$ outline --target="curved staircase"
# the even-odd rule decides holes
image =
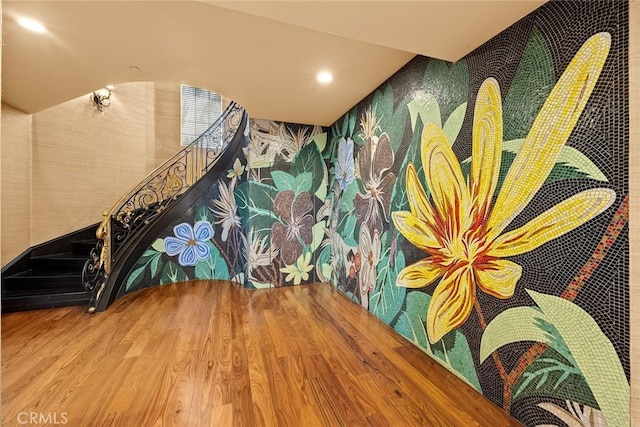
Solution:
[[[29,249],[2,269],[2,311],[4,312],[87,304],[88,313],[105,310],[117,297],[129,271],[148,246],[178,217],[220,178],[225,176],[245,144],[248,133],[248,115],[242,107],[232,102],[215,122],[199,137],[157,168],[127,193],[105,214],[101,223]]]

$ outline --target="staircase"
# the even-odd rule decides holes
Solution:
[[[83,285],[92,295],[87,308],[88,313],[104,310],[115,301],[125,288],[125,279],[137,261],[151,244],[213,185],[225,176],[248,142],[248,114],[239,104],[232,101],[219,118],[196,139],[158,167],[122,197],[105,215],[96,232],[99,241],[92,252],[91,261],[85,264],[83,271]]]
[[[97,224],[62,237],[30,249],[2,270],[2,313],[69,306],[86,305],[90,299],[90,295],[84,288],[82,282],[82,269],[89,256],[90,251],[97,243],[94,237]]]
[[[103,222],[30,249],[2,269],[2,311],[7,312],[77,305],[85,305],[89,313],[105,310],[118,296],[124,280],[136,261],[153,241],[220,178],[226,176],[227,171],[241,152],[248,136],[248,116],[242,107],[232,102],[222,114],[203,134],[153,171],[119,199],[110,211],[105,212]]]

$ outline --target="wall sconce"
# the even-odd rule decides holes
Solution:
[[[103,113],[106,107],[110,106],[111,102],[110,98],[113,90],[116,87],[112,85],[108,85],[103,89],[101,89],[92,93],[89,98],[90,100],[90,104],[96,108],[99,112]]]

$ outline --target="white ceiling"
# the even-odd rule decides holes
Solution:
[[[328,126],[417,54],[455,61],[541,5],[545,0],[509,1],[450,1],[182,1],[3,1],[2,101],[31,114],[90,92],[110,83],[137,81],[164,81],[189,84],[215,91],[242,104],[253,117]],[[41,21],[49,30],[46,34],[31,33],[18,26],[15,19],[25,15]],[[335,80],[325,87],[314,80],[320,69],[332,70]]]

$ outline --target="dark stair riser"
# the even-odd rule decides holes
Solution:
[[[31,258],[31,268],[39,270],[54,272],[60,271],[65,272],[69,271],[80,272],[89,256],[75,256],[70,253],[68,254],[48,255],[44,256],[34,257]]]
[[[47,289],[55,290],[57,288],[72,288],[82,290],[81,274],[76,272],[68,273],[64,274],[46,271],[35,271],[32,270],[25,272],[4,278],[5,291],[21,291]]]
[[[89,258],[91,250],[96,247],[97,240],[83,240],[79,241],[72,241],[72,253],[75,255],[85,256],[85,257]]]
[[[24,294],[21,292],[5,292],[2,303],[2,312],[5,313],[30,310],[43,309],[48,309],[58,307],[75,306],[88,304],[90,297],[89,293],[70,290],[66,291],[61,290],[56,293],[40,294]]]

